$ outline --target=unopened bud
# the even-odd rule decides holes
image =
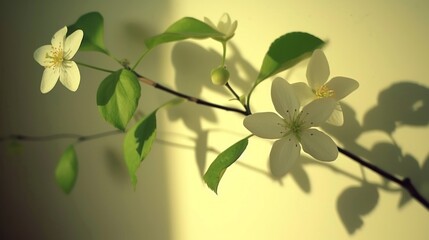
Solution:
[[[224,85],[228,82],[230,74],[229,73],[225,66],[219,66],[211,71],[211,79],[213,84],[218,85]]]

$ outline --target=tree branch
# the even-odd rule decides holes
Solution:
[[[416,200],[422,204],[428,211],[429,209],[429,201],[422,196],[415,187],[409,178],[406,178],[402,180],[389,173],[382,169],[364,160],[358,156],[340,147],[337,147],[339,152],[365,167],[382,176],[387,179],[396,183],[406,190],[407,190],[410,195]]]
[[[204,105],[210,107],[216,108],[228,111],[236,112],[241,114],[246,115],[246,111],[236,108],[220,105],[213,103],[194,97],[178,92],[158,83],[141,75],[134,71],[133,72],[138,78],[141,82],[145,84],[156,88],[169,93],[176,96],[186,99],[197,104]]]

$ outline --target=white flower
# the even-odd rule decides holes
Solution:
[[[70,60],[79,49],[83,36],[83,30],[77,30],[66,38],[67,27],[64,27],[56,32],[52,38],[51,45],[45,45],[37,49],[34,53],[34,59],[45,68],[42,78],[40,89],[42,93],[47,93],[53,89],[58,80],[67,88],[72,91],[76,91],[80,82],[80,73],[76,63]]]
[[[217,40],[222,41],[226,41],[233,37],[235,33],[235,31],[237,27],[237,21],[232,22],[230,17],[228,13],[224,13],[221,17],[217,25],[216,25],[209,19],[205,17],[204,18],[204,22],[225,35],[224,37],[220,38],[214,38]]]
[[[329,65],[325,55],[321,50],[318,49],[314,51],[307,68],[307,79],[308,85],[304,83],[295,83],[293,86],[302,104],[304,104],[312,100],[319,98],[332,97],[337,101],[336,107],[327,122],[339,126],[344,123],[341,105],[337,102],[345,97],[358,88],[359,84],[357,81],[346,77],[335,77],[328,81],[330,73]]]
[[[331,98],[322,98],[314,100],[300,110],[300,103],[293,90],[292,86],[286,81],[280,78],[276,78],[272,83],[271,94],[273,104],[276,110],[282,117],[272,112],[266,112],[256,113],[246,117],[243,123],[246,128],[255,135],[263,138],[274,139],[279,139],[273,143],[270,155],[270,165],[279,166],[281,163],[285,170],[289,170],[299,157],[302,145],[303,150],[316,159],[323,161],[332,161],[336,159],[338,155],[338,150],[336,145],[332,139],[324,133],[314,128],[327,120],[331,114],[335,106],[335,100]]]

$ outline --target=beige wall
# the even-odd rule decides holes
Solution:
[[[80,167],[79,177],[73,192],[67,197],[57,187],[53,178],[53,171],[58,157],[71,140],[23,143],[20,155],[12,154],[6,142],[0,143],[1,235],[12,239],[30,237],[37,239],[350,239],[427,239],[429,235],[427,210],[414,200],[401,200],[403,194],[397,186],[389,183],[342,156],[330,164],[321,164],[304,156],[299,164],[279,181],[270,178],[267,165],[271,142],[252,137],[248,149],[238,162],[225,173],[217,196],[202,183],[201,174],[220,151],[248,134],[242,125],[242,117],[236,114],[205,108],[189,103],[172,110],[158,112],[158,141],[138,172],[139,182],[135,192],[131,187],[121,152],[123,136],[119,135],[76,145]],[[244,1],[222,1],[166,0],[161,1],[57,1],[0,3],[2,61],[0,75],[0,136],[17,133],[32,135],[46,135],[61,132],[91,134],[112,129],[100,118],[95,102],[96,88],[106,74],[81,67],[82,82],[78,92],[72,93],[59,85],[46,96],[38,92],[42,70],[32,58],[33,50],[48,43],[53,32],[65,25],[73,23],[80,15],[93,10],[101,11],[105,18],[106,44],[117,57],[135,61],[146,37],[160,32],[172,22],[184,16],[217,18],[225,11],[240,23],[228,54],[234,85],[243,92],[254,78],[270,42],[282,34],[292,31],[306,31],[329,41],[325,53],[330,63],[332,76],[343,75],[360,81],[360,89],[345,100],[346,125],[340,129],[325,127],[337,140],[339,144],[398,175],[412,176],[429,198],[428,169],[421,166],[429,164],[427,143],[429,70],[426,59],[429,54],[428,5],[425,1],[262,1],[255,3]],[[151,53],[137,70],[166,85],[220,104],[231,104],[227,91],[210,85],[207,74],[218,62],[220,46],[211,40],[184,42],[162,46]],[[144,86],[139,111],[146,114],[171,96]],[[255,110],[264,111],[272,109],[268,95],[271,81],[265,81],[254,94]],[[113,62],[98,54],[78,53],[78,60],[109,68],[117,68]],[[279,74],[293,82],[305,79],[305,62],[291,71]]]

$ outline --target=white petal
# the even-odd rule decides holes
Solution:
[[[54,48],[58,48],[60,47],[62,48],[64,43],[67,31],[67,27],[63,27],[63,28],[57,31],[54,35],[51,40],[51,44]]]
[[[271,96],[273,104],[277,112],[285,119],[290,120],[294,112],[298,112],[300,107],[298,98],[296,96],[291,85],[285,80],[281,78],[277,78],[273,80],[271,90]]]
[[[290,134],[290,138],[283,138],[274,142],[270,154],[270,159],[269,163],[271,174],[272,172],[273,177],[278,178],[282,177],[286,173],[291,169],[299,157],[301,148],[299,143],[296,138],[291,135]]]
[[[275,139],[281,138],[285,133],[285,128],[283,127],[284,123],[284,120],[274,113],[270,112],[263,112],[261,113],[256,113],[246,117],[243,122],[243,125],[251,132],[255,135],[262,138]]]
[[[79,49],[81,42],[83,38],[83,31],[79,29],[78,29],[66,38],[64,48],[64,58],[68,60],[70,60],[75,54]]]
[[[301,82],[297,82],[299,83],[295,83],[291,84],[297,97],[298,97],[300,104],[300,106],[302,106],[306,105],[313,100],[317,98],[317,97],[313,92],[311,88],[305,83]]]
[[[322,50],[318,49],[316,49],[313,53],[313,54],[309,62],[307,69],[307,78],[309,86],[313,89],[313,90],[318,89],[327,81],[330,74],[329,65],[325,55],[324,54]]]
[[[52,64],[52,60],[48,58],[47,57],[51,50],[52,50],[52,46],[50,45],[45,45],[36,49],[33,55],[34,59],[42,66],[47,67],[51,65]]]
[[[333,96],[337,101],[340,100],[348,95],[359,87],[359,83],[355,80],[350,78],[344,77],[333,77],[327,84],[326,82],[326,86],[330,89],[334,91],[334,96]]]
[[[216,25],[208,18],[206,17],[204,17],[204,22],[212,27],[212,28],[217,29]]]
[[[71,61],[67,61],[66,63],[63,63],[67,66],[63,66],[60,77],[60,82],[67,88],[71,91],[75,92],[78,88],[80,83],[80,73],[78,68],[75,62]]]
[[[337,102],[333,111],[329,118],[328,118],[326,122],[333,125],[338,126],[342,126],[344,122],[344,119],[342,110],[341,106],[339,102]]]
[[[338,149],[335,143],[329,136],[322,132],[318,130],[314,129],[309,129],[302,132],[301,137],[301,144],[304,151],[309,154],[316,159],[323,161],[332,161],[336,159],[338,155]]]
[[[221,17],[218,23],[217,27],[219,31],[225,34],[227,34],[231,26],[231,20],[229,14],[225,13],[221,16]]]
[[[318,126],[323,123],[329,118],[333,111],[336,105],[336,101],[332,98],[320,98],[311,102],[305,106],[303,107],[301,115],[301,121],[304,122],[304,128],[309,128],[313,126]]]
[[[49,68],[45,68],[44,72],[43,73],[42,79],[40,87],[41,92],[45,94],[52,90],[53,88],[56,84],[60,75],[60,70],[59,68],[55,68],[51,67]]]
[[[230,38],[234,35],[237,28],[238,23],[236,19],[229,28],[228,32],[226,34],[228,38]]]

